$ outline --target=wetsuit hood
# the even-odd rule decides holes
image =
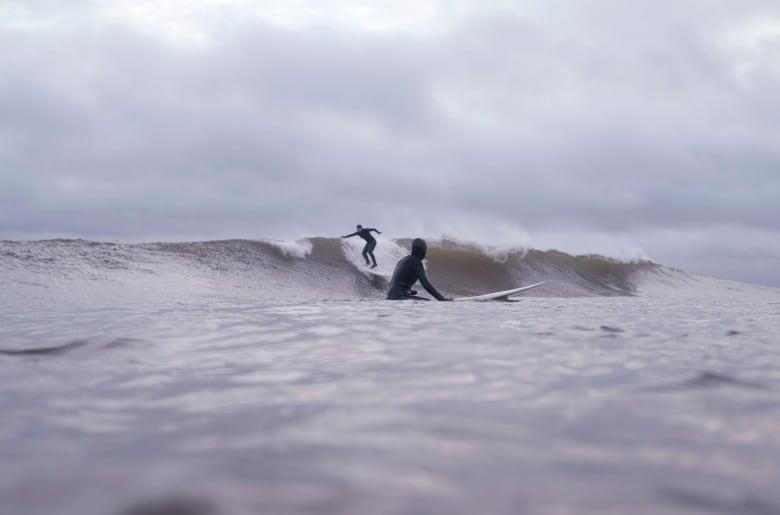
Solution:
[[[412,241],[412,247],[411,254],[421,260],[425,258],[427,251],[427,245],[425,241],[419,238],[417,238]]]

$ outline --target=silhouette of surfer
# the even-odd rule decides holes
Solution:
[[[341,237],[344,238],[349,238],[354,236],[358,236],[362,239],[366,241],[366,243],[363,249],[362,253],[367,265],[371,264],[369,261],[369,255],[374,264],[369,268],[375,268],[377,264],[373,251],[378,243],[371,234],[371,230],[379,234],[383,234],[375,228],[364,228],[359,223],[356,227],[356,232]]]
[[[401,259],[397,264],[394,270],[390,283],[387,298],[389,300],[413,299],[420,300],[431,300],[424,297],[418,297],[416,291],[411,289],[414,284],[419,280],[425,289],[439,301],[446,301],[453,300],[442,296],[429,281],[426,275],[422,260],[425,258],[427,251],[427,245],[425,241],[419,238],[413,239],[411,254]]]

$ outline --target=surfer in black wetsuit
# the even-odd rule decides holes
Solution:
[[[377,244],[377,242],[371,234],[371,230],[379,234],[383,234],[375,228],[364,228],[359,223],[356,227],[357,231],[341,238],[349,238],[354,236],[358,236],[367,242],[366,243],[363,249],[362,254],[366,262],[366,266],[370,264],[369,259],[369,255],[373,263],[372,268],[376,267],[377,263],[373,251]]]
[[[415,238],[412,243],[411,255],[404,257],[397,263],[391,279],[387,299],[390,300],[413,299],[422,300],[430,300],[426,298],[416,296],[417,292],[411,289],[414,284],[419,280],[425,289],[439,301],[444,301],[453,300],[446,298],[440,294],[432,284],[428,281],[422,261],[426,257],[427,247],[426,242],[419,238]]]

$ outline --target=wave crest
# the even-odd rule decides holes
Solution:
[[[175,296],[177,292],[192,295],[211,294],[240,295],[255,298],[382,298],[386,289],[388,280],[396,261],[409,252],[411,238],[380,240],[376,252],[381,267],[371,272],[366,268],[360,254],[362,242],[336,238],[313,237],[291,242],[268,240],[232,240],[127,244],[71,240],[48,240],[28,242],[0,241],[0,283],[8,291],[41,288],[51,289],[52,285],[119,284],[128,289],[144,290],[138,294]],[[640,292],[640,281],[649,274],[671,271],[649,261],[626,262],[597,255],[572,255],[553,250],[488,247],[446,237],[429,242],[427,266],[430,278],[439,289],[451,295],[473,295],[546,280],[545,286],[528,293],[537,296],[595,296],[634,295]]]

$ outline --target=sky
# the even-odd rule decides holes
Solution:
[[[380,228],[387,237],[448,236],[484,244],[599,253],[625,259],[644,258],[697,273],[780,286],[780,3],[775,0],[676,0],[672,1],[576,0],[477,1],[227,0],[1,0],[0,5],[0,239],[80,238],[131,241],[260,238],[288,239],[346,234],[358,223]]]

